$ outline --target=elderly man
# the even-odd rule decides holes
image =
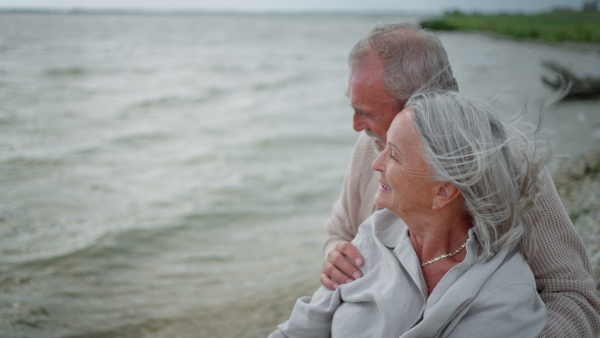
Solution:
[[[445,50],[436,36],[413,25],[395,24],[375,27],[368,36],[360,40],[351,50],[349,58],[350,73],[348,89],[348,95],[354,110],[353,127],[357,132],[366,131],[359,136],[340,196],[333,207],[332,216],[326,223],[328,235],[324,248],[327,257],[321,277],[321,284],[331,289],[337,288],[340,283],[349,283],[362,276],[360,270],[355,267],[363,264],[361,255],[350,242],[356,234],[359,225],[375,210],[374,197],[379,185],[376,174],[371,168],[371,164],[385,144],[387,131],[396,114],[400,111],[412,93],[421,88],[429,87],[458,90]],[[536,279],[537,288],[548,310],[548,324],[541,337],[600,337],[600,302],[596,296],[595,283],[584,247],[561,203],[549,173],[546,169],[543,174],[547,189],[539,201],[540,208],[529,216],[534,225],[537,244],[537,253],[529,263]]]

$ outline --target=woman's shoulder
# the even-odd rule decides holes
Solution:
[[[546,308],[536,289],[533,275],[519,248],[511,250],[503,249],[496,253],[489,261],[472,265],[472,268],[484,271],[483,266],[494,266],[494,271],[489,275],[482,274],[483,279],[488,278],[483,283],[473,299],[468,311],[462,317],[458,318],[458,325],[454,327],[451,336],[461,337],[470,336],[536,337],[546,325]]]
[[[496,270],[490,275],[488,279],[483,285],[479,294],[481,298],[489,297],[507,289],[519,289],[528,290],[537,294],[535,287],[536,285],[534,276],[528,264],[525,260],[519,248],[515,248],[511,250],[505,248],[496,253],[490,261],[482,264],[491,264],[495,260],[499,260]]]
[[[370,216],[359,226],[357,236],[351,241],[363,257],[366,265],[370,262],[375,262],[385,256],[394,254],[388,249],[393,249],[399,244],[407,229],[405,223],[396,215],[387,209],[383,209],[375,212]]]
[[[359,226],[357,235],[354,241],[360,241],[366,239],[375,240],[380,242],[386,246],[391,248],[395,247],[398,240],[406,230],[407,228],[404,222],[396,215],[392,212],[386,209],[382,209],[376,211],[372,214]]]

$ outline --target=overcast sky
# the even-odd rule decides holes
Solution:
[[[544,11],[557,6],[562,7],[580,8],[585,0],[498,0],[494,1],[486,0],[388,0],[0,0],[0,8],[41,8],[64,9],[76,8],[93,9],[135,9],[158,10],[228,10],[251,11],[388,11],[405,11],[409,12],[422,11],[440,11],[450,9],[460,9],[468,12],[476,10],[485,12],[494,11]]]

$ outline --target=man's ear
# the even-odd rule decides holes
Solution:
[[[457,187],[452,184],[448,182],[441,182],[436,188],[433,203],[435,205],[440,209],[446,206],[452,202],[461,195],[461,194]]]

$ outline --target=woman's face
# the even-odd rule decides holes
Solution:
[[[387,208],[401,217],[417,211],[432,211],[435,183],[431,180],[429,167],[421,155],[421,151],[423,143],[414,127],[412,109],[406,108],[395,117],[387,133],[387,143],[385,149],[372,164],[373,169],[380,172],[379,178],[380,186],[375,199],[376,205],[381,208]]]

